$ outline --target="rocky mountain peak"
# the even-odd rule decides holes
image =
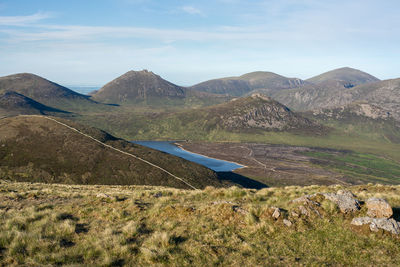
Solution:
[[[250,95],[252,96],[251,97],[255,99],[259,98],[260,99],[267,101],[273,101],[273,99],[263,94],[259,93],[254,93]]]
[[[108,83],[92,96],[96,100],[109,103],[119,103],[141,101],[150,98],[168,97],[169,98],[183,98],[186,94],[186,90],[183,88],[165,80],[159,76],[148,70],[136,71],[132,70],[124,74]]]

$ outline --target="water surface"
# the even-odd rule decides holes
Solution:
[[[186,151],[177,146],[171,141],[132,141],[134,143],[155,149],[161,151],[177,156],[196,163],[200,164],[218,172],[229,172],[242,167],[244,166],[235,163],[211,158],[201,155]]]

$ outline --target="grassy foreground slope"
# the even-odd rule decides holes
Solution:
[[[257,191],[236,188],[218,189],[209,187],[204,190],[191,191],[158,187],[53,185],[24,183],[8,183],[0,180],[0,265],[29,265],[118,266],[146,266],[150,265],[165,266],[266,266],[320,265],[349,266],[399,266],[400,239],[380,231],[375,233],[363,228],[355,228],[350,225],[351,216],[341,214],[331,202],[322,201],[320,211],[321,216],[300,217],[289,227],[283,224],[283,218],[288,216],[286,210],[294,208],[290,201],[305,194],[320,192],[336,192],[341,186],[321,186],[270,188]],[[400,186],[362,185],[348,188],[362,200],[372,197],[384,197],[394,207],[395,219],[399,220]],[[271,217],[270,208],[274,206],[282,208],[282,215],[276,220]],[[355,216],[362,216],[366,212],[363,207]]]

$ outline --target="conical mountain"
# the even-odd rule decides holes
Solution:
[[[41,114],[62,113],[69,113],[67,112],[44,105],[32,99],[18,93],[12,91],[8,91],[0,95],[0,115],[5,116],[25,114]]]
[[[183,98],[186,96],[186,92],[185,88],[176,85],[163,79],[158,75],[146,70],[141,71],[130,71],[115,79],[105,85],[91,97],[96,100],[107,103],[126,103],[161,97],[164,98]]]
[[[65,87],[33,74],[27,73],[21,73],[7,76],[0,77],[0,93],[3,93],[7,91],[13,91],[30,98],[45,105],[70,111],[89,108],[98,104],[88,98],[90,97],[75,92]]]
[[[114,137],[100,130],[58,118],[54,121],[52,117],[34,116],[19,116],[0,119],[0,179],[8,179],[20,181],[55,183],[80,184],[151,185],[168,186],[182,188],[192,188],[187,185],[189,184],[197,188],[203,188],[208,185],[217,186],[223,186],[215,172],[202,166],[171,155],[125,141]],[[162,169],[166,170],[185,181],[176,178]]]

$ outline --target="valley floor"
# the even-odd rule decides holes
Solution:
[[[268,186],[307,185],[317,184],[321,185],[344,184],[364,184],[369,182],[391,184],[400,184],[400,163],[386,158],[364,153],[358,153],[347,150],[338,150],[326,148],[294,146],[286,145],[278,145],[255,143],[204,142],[179,142],[180,146],[189,151],[215,158],[235,162],[247,167],[234,170],[235,173],[258,181]]]
[[[364,185],[347,187],[342,185],[268,188],[260,190],[241,189],[236,187],[221,189],[209,187],[204,190],[183,190],[159,187],[129,186],[88,186],[7,182],[0,180],[0,265],[68,265],[133,266],[163,265],[168,266],[207,266],[220,265],[224,266],[301,265],[372,265],[399,266],[400,239],[383,232],[372,232],[350,227],[351,216],[342,214],[331,203],[321,202],[320,216],[292,218],[288,214],[294,204],[289,201],[303,195],[321,192],[335,192],[340,189],[351,190],[362,202],[370,197],[384,197],[394,207],[395,219],[399,220],[400,186]],[[269,212],[273,206],[281,208],[281,216],[275,220]],[[293,221],[291,226],[284,225],[284,217]],[[363,207],[356,215],[361,216],[366,212]]]

